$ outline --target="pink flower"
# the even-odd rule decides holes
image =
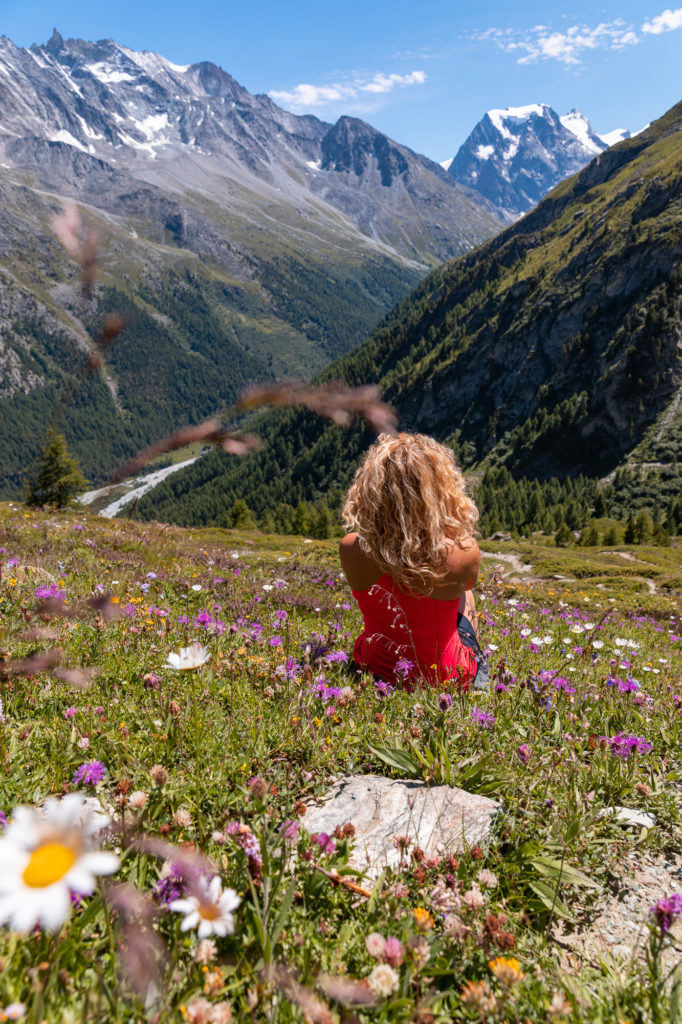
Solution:
[[[397,938],[390,936],[385,940],[383,955],[385,962],[394,967],[398,967],[403,962],[404,954],[403,946]]]
[[[365,939],[365,944],[369,954],[376,959],[381,959],[384,955],[386,940],[381,934],[374,932],[367,935]]]

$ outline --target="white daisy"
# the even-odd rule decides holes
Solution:
[[[14,810],[12,821],[0,839],[0,923],[8,921],[15,931],[28,931],[38,923],[48,930],[58,930],[68,917],[71,909],[71,893],[90,895],[95,887],[95,876],[114,873],[120,866],[119,858],[113,853],[97,850],[92,839],[111,821],[103,812],[93,810],[82,794],[71,793],[61,799],[49,798],[42,808],[20,807]]]
[[[181,925],[182,931],[198,928],[198,939],[204,939],[214,934],[221,937],[234,932],[234,920],[232,912],[238,907],[241,902],[235,891],[229,888],[222,890],[220,877],[216,875],[208,883],[202,879],[197,888],[198,895],[193,895],[183,899],[175,900],[169,904],[169,909],[186,915]]]
[[[180,649],[179,653],[171,652],[168,655],[167,661],[164,666],[176,670],[193,670],[198,668],[205,664],[210,658],[210,653],[206,647],[198,643],[194,643],[188,647]]]

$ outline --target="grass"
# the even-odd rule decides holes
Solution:
[[[637,845],[669,854],[680,846],[682,660],[680,656],[680,548],[618,547],[636,562],[604,549],[558,549],[536,540],[488,545],[479,597],[482,638],[490,653],[494,684],[490,694],[454,694],[449,709],[434,691],[381,693],[346,660],[361,622],[337,563],[335,542],[102,519],[80,513],[49,514],[0,504],[0,681],[4,719],[0,726],[0,809],[11,819],[15,808],[78,790],[73,778],[83,762],[101,761],[105,778],[86,789],[120,824],[108,842],[119,850],[121,865],[113,880],[78,902],[58,932],[0,930],[0,1009],[20,1001],[30,1022],[228,1020],[265,1021],[620,1021],[655,1022],[674,1019],[678,989],[660,976],[663,932],[652,926],[649,956],[626,963],[587,961],[572,976],[561,969],[550,926],[560,915],[582,926],[593,903],[619,875],[626,852]],[[331,778],[348,772],[411,775],[487,794],[503,805],[489,844],[440,861],[408,854],[400,870],[359,884],[372,892],[367,899],[319,871],[345,871],[353,837],[307,836],[302,802],[325,793]],[[238,897],[233,931],[207,950],[166,905],[169,887],[194,885],[187,862],[201,851]],[[15,663],[56,645],[65,669],[96,669],[94,677],[33,673]],[[626,830],[598,814],[614,804],[647,810],[657,821],[650,831]],[[196,639],[211,655],[197,671],[177,672],[165,666],[168,656]],[[500,553],[514,553],[530,568],[496,583],[490,573]],[[380,971],[376,935],[399,940],[401,955]],[[84,602],[107,593],[120,617],[109,620]],[[618,757],[620,733],[639,738],[637,753]],[[52,592],[64,603],[40,614],[41,594]],[[181,866],[179,878],[163,881],[171,863]],[[485,710],[490,728],[471,715]]]

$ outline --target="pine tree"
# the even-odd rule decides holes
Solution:
[[[565,547],[570,543],[573,537],[571,530],[565,521],[560,524],[560,525],[555,535],[555,545]]]
[[[76,459],[69,453],[64,436],[50,428],[46,436],[46,442],[36,463],[35,473],[27,488],[26,503],[31,506],[53,505],[60,509],[66,507],[77,494],[85,489],[87,482]]]
[[[624,544],[632,544],[636,542],[635,525],[632,514],[630,514],[626,524],[624,536]]]

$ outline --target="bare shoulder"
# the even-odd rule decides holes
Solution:
[[[480,550],[475,539],[471,537],[458,543],[452,542],[446,562],[450,584],[461,583],[465,584],[467,590],[474,586],[479,574],[481,558]]]
[[[371,557],[361,548],[360,539],[357,533],[349,533],[341,539],[339,546],[339,554],[341,565],[351,589],[356,590],[366,589],[373,585],[381,576],[381,571]]]

